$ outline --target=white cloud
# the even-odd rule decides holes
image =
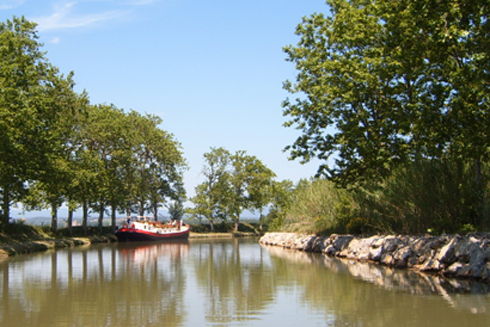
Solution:
[[[50,43],[54,44],[58,44],[60,41],[61,40],[60,37],[53,37]]]
[[[0,3],[0,10],[5,10],[14,8],[19,6],[23,4],[26,0],[1,0]]]
[[[89,26],[98,22],[106,21],[115,19],[124,15],[128,12],[120,10],[115,10],[89,14],[77,14],[74,9],[78,2],[70,2],[72,3],[67,3],[61,6],[55,6],[55,11],[51,16],[35,18],[34,21],[38,22],[38,31],[43,31],[61,29],[83,27]]]

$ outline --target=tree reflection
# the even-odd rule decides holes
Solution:
[[[465,322],[473,320],[474,324],[489,323],[488,299],[470,294],[485,294],[489,292],[490,286],[485,284],[467,281],[448,280],[434,275],[425,275],[409,270],[399,270],[363,262],[343,260],[322,255],[271,247],[267,247],[274,266],[280,268],[275,270],[278,287],[294,284],[301,290],[301,301],[309,304],[310,310],[324,314],[326,320],[331,320],[333,325],[337,326],[426,326],[435,323],[442,326],[459,325],[462,320],[462,311],[466,311]],[[440,316],[435,316],[434,312],[445,312]],[[474,313],[482,313],[487,315],[476,316]],[[448,305],[455,310],[449,310]],[[434,294],[438,297],[429,297]],[[441,297],[446,301],[441,301]]]
[[[461,324],[482,326],[490,324],[488,287],[463,281],[444,280],[432,275],[420,275],[412,271],[394,269],[363,263],[335,259],[321,255],[261,246],[254,240],[235,239],[231,240],[210,240],[173,244],[126,244],[97,246],[12,258],[0,264],[0,326],[187,326],[202,325],[235,326],[266,325],[267,319],[272,319],[274,325],[319,324],[329,326],[456,326]],[[290,312],[279,306],[289,305]]]
[[[264,311],[267,306],[271,304],[275,293],[275,281],[270,265],[264,263],[261,248],[256,247],[256,243],[248,245],[254,248],[252,257],[246,243],[239,244],[239,240],[235,239],[232,247],[228,241],[218,240],[192,243],[193,262],[200,291],[204,293],[206,298],[205,304],[206,321],[212,323],[226,324],[236,320],[244,322],[248,320],[257,319],[257,315]],[[241,255],[242,250],[249,255],[244,259]]]
[[[143,247],[129,247],[117,252],[115,247],[100,247],[97,251],[75,250],[54,252],[48,257],[44,256],[41,261],[31,260],[38,269],[21,277],[26,263],[17,266],[14,262],[2,265],[3,282],[2,287],[0,326],[163,326],[181,326],[185,316],[182,294],[185,287],[185,275],[180,272],[181,266],[178,262],[187,254],[188,244],[162,244]],[[46,258],[50,258],[50,263],[46,262]],[[142,256],[147,260],[141,261]]]

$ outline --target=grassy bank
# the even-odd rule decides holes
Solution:
[[[86,233],[81,227],[74,227],[71,233],[65,228],[57,230],[57,233],[52,233],[48,227],[42,227],[29,225],[21,223],[12,223],[5,226],[0,231],[0,258],[4,258],[15,255],[46,251],[50,249],[56,249],[88,245],[95,243],[103,243],[116,242],[117,240],[110,227],[104,227],[100,234],[96,228],[89,227]],[[239,232],[233,233],[233,224],[218,224],[214,232],[210,231],[209,225],[197,224],[191,226],[190,238],[228,238],[252,236],[259,236],[259,232],[256,225],[252,223],[240,223]]]
[[[23,224],[14,223],[4,226],[0,232],[0,258],[5,258],[14,255],[25,254],[44,251],[51,249],[65,248],[79,246],[88,245],[94,243],[112,242],[117,240],[113,234],[105,230],[101,234],[95,233],[91,229],[87,235],[78,229],[74,229],[72,235],[68,237],[68,231],[64,229],[60,229],[55,235],[46,228]]]

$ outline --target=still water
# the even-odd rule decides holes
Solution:
[[[414,272],[393,270],[374,265],[337,260],[320,255],[260,246],[257,239],[233,239],[229,240],[190,240],[184,243],[140,244],[135,243],[100,245],[14,257],[0,262],[0,326],[48,326],[52,327],[97,326],[418,326],[490,326],[490,285],[451,280],[445,281],[433,276],[421,276]]]

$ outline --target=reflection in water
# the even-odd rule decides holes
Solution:
[[[0,326],[160,326],[163,320],[168,327],[180,325],[185,316],[182,296],[185,285],[185,274],[181,273],[182,266],[180,262],[187,254],[189,244],[165,244],[139,245],[130,244],[95,247],[54,252],[14,258],[1,266],[3,275],[0,320]]]
[[[412,294],[420,295],[437,294],[444,296],[455,293],[460,294],[485,294],[490,293],[490,285],[472,280],[452,279],[445,278],[439,275],[423,273],[415,270],[399,269],[365,262],[332,257],[307,252],[285,249],[278,247],[267,247],[268,251],[274,256],[281,257],[294,262],[306,264],[324,265],[334,272],[341,273],[348,273],[355,277],[382,287],[389,290],[403,291]]]
[[[490,299],[487,286],[461,281],[446,281],[437,277],[362,263],[343,261],[321,255],[260,246],[255,239],[233,239],[229,240],[191,240],[187,242],[152,244],[130,243],[93,246],[12,258],[0,263],[0,326],[248,326],[296,326],[301,325],[324,326],[482,326],[490,324]]]
[[[272,302],[274,291],[274,280],[269,261],[264,259],[261,249],[257,247],[257,243],[243,243],[239,246],[239,238],[231,241],[219,240],[193,243],[192,260],[195,266],[198,288],[204,295],[204,310],[207,322],[219,325],[227,325],[235,321],[248,325],[259,319],[260,314],[264,311],[266,306]]]

